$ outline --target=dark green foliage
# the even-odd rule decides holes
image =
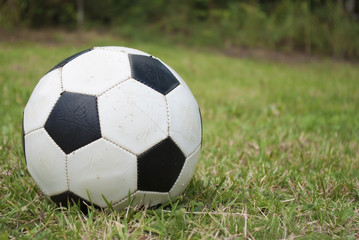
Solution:
[[[76,18],[76,12],[75,5],[74,1],[70,0],[28,0],[28,12],[26,17],[29,19],[31,26],[37,27],[40,26],[45,26],[64,25],[69,26],[73,25]]]
[[[61,25],[66,26],[72,26],[76,19],[76,6],[74,1],[70,0],[0,0],[0,14],[2,15],[0,18],[0,27],[12,27],[17,26],[20,24],[24,24],[33,27],[44,27]]]
[[[359,2],[355,0],[355,8],[348,10],[347,6],[348,0],[337,1],[323,0],[296,0],[292,1],[280,0],[261,1],[227,0],[220,1],[212,0],[173,1],[157,0],[148,1],[144,0],[124,0],[120,1],[110,0],[79,0],[75,1],[69,0],[0,0],[0,25],[8,28],[23,24],[34,27],[55,26],[60,25],[70,27],[76,26],[76,2],[84,1],[85,26],[111,27],[123,35],[145,37],[152,36],[165,37],[173,41],[194,45],[203,45],[227,48],[234,46],[261,47],[284,51],[299,51],[311,54],[328,55],[338,57],[359,58]]]

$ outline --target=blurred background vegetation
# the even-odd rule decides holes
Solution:
[[[260,48],[288,52],[302,52],[312,55],[320,55],[359,60],[359,0],[353,0],[220,0],[123,0],[119,1],[111,0],[0,0],[0,29],[2,33],[15,31],[19,28],[51,28],[60,27],[72,30],[95,28],[99,28],[117,32],[126,37],[139,38],[149,38],[157,40],[165,39],[173,42],[201,46],[215,47],[221,49],[229,49],[237,47],[254,48]]]

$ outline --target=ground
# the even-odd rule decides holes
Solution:
[[[210,238],[291,239],[333,238],[352,239],[359,238],[359,81],[359,71],[358,64],[284,53],[285,58],[276,58],[277,53],[245,54],[240,49],[224,54],[220,51],[175,45],[167,42],[159,43],[137,39],[132,41],[106,32],[89,32],[75,33],[60,31],[23,31],[12,35],[1,35],[0,56],[0,133],[0,239],[29,238],[82,238],[87,239],[142,238],[206,239]],[[21,142],[21,120],[24,107],[37,81],[50,69],[63,59],[79,51],[101,45],[118,45],[141,49],[158,57],[174,68],[189,85],[201,108],[204,129],[202,154],[193,179],[185,193],[168,204],[154,209],[128,209],[122,212],[103,212],[95,210],[84,216],[78,208],[60,209],[43,196],[26,169]]]

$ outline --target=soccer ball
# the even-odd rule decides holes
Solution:
[[[191,179],[200,155],[202,136],[202,127],[200,111],[196,101],[187,85],[175,71],[160,60],[142,51],[123,47],[95,47],[65,59],[48,72],[37,84],[24,110],[23,121],[23,136],[25,157],[28,170],[41,190],[53,201],[59,205],[64,206],[74,202],[84,209],[91,205],[103,209],[110,207],[119,210],[129,205],[138,206],[152,206],[167,202],[183,192]]]

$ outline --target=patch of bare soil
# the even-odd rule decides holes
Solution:
[[[8,42],[12,43],[29,41],[43,44],[47,46],[55,46],[67,44],[70,44],[74,46],[78,46],[86,44],[93,41],[95,39],[101,39],[106,38],[120,41],[124,39],[120,35],[113,32],[113,31],[104,29],[82,30],[76,30],[54,29],[55,28],[47,29],[35,29],[21,28],[11,31],[7,31],[0,29],[0,42]],[[245,58],[279,62],[290,64],[307,63],[315,62],[323,60],[323,57],[314,56],[298,52],[291,52],[289,53],[257,48],[235,47],[231,47],[226,49],[217,49],[215,52],[231,57],[245,59]],[[352,61],[334,58],[329,58],[336,62],[342,62],[359,63],[356,61]],[[324,57],[327,59],[330,57]]]
[[[320,60],[320,58],[306,54],[301,53],[297,52],[292,52],[288,53],[275,51],[271,50],[255,48],[236,47],[232,47],[221,51],[221,53],[227,56],[237,58],[260,59],[271,61],[286,63],[292,64],[301,63],[306,63]]]
[[[223,55],[236,58],[239,58],[246,59],[244,58],[253,59],[271,61],[279,62],[289,64],[312,63],[321,61],[325,60],[329,60],[338,63],[345,63],[358,64],[358,60],[349,59],[333,57],[329,56],[324,56],[312,55],[300,52],[283,52],[266,49],[257,48],[235,47],[231,47],[220,51]]]
[[[0,42],[8,42],[13,43],[25,41],[36,42],[46,45],[50,45],[52,46],[65,44],[78,45],[82,45],[87,43],[94,39],[98,39],[101,37],[105,37],[109,38],[120,39],[120,37],[114,34],[109,31],[101,30],[76,30],[54,29],[43,29],[37,30],[24,28],[20,29],[9,31],[0,30]]]

